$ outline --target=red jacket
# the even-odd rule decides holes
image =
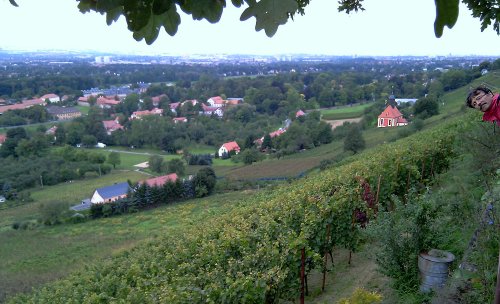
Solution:
[[[493,98],[491,107],[483,114],[483,121],[487,121],[496,122],[500,127],[500,115],[499,94],[495,94]]]

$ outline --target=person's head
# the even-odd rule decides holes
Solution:
[[[480,110],[480,111],[485,112],[491,107],[494,95],[492,91],[488,87],[480,86],[470,91],[466,99],[466,103],[468,107]]]

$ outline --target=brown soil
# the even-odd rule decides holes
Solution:
[[[345,122],[352,122],[356,123],[360,121],[361,121],[362,118],[353,118],[349,119],[333,120],[325,120],[325,122],[329,123],[332,127],[332,129],[334,129],[339,126],[340,126]]]

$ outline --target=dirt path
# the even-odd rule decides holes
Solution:
[[[332,126],[332,129],[334,129],[339,126],[340,126],[345,122],[352,122],[356,123],[360,121],[361,121],[362,118],[361,117],[357,118],[346,119],[336,120],[323,120],[328,123]]]

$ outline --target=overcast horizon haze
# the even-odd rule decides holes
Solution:
[[[387,0],[382,3],[371,0],[364,1],[365,11],[348,14],[337,12],[337,1],[313,1],[306,7],[305,16],[296,15],[295,19],[280,27],[274,37],[268,38],[263,31],[255,32],[255,18],[239,22],[239,16],[245,8],[235,8],[229,1],[218,24],[211,24],[205,20],[196,21],[179,10],[182,20],[176,35],[172,38],[162,29],[158,38],[151,46],[142,41],[136,41],[127,27],[123,16],[110,26],[106,25],[105,16],[94,12],[83,14],[79,12],[76,1],[60,0],[38,1],[16,0],[20,7],[14,7],[6,0],[0,1],[0,49],[7,50],[41,51],[48,50],[89,51],[120,54],[151,55],[160,54],[179,55],[202,54],[240,54],[263,55],[292,54],[313,54],[347,56],[487,56],[500,57],[500,36],[490,27],[481,32],[479,19],[470,16],[470,11],[461,3],[458,21],[452,29],[445,28],[442,38],[435,38],[433,27],[435,15],[434,0],[417,1],[413,0]]]

